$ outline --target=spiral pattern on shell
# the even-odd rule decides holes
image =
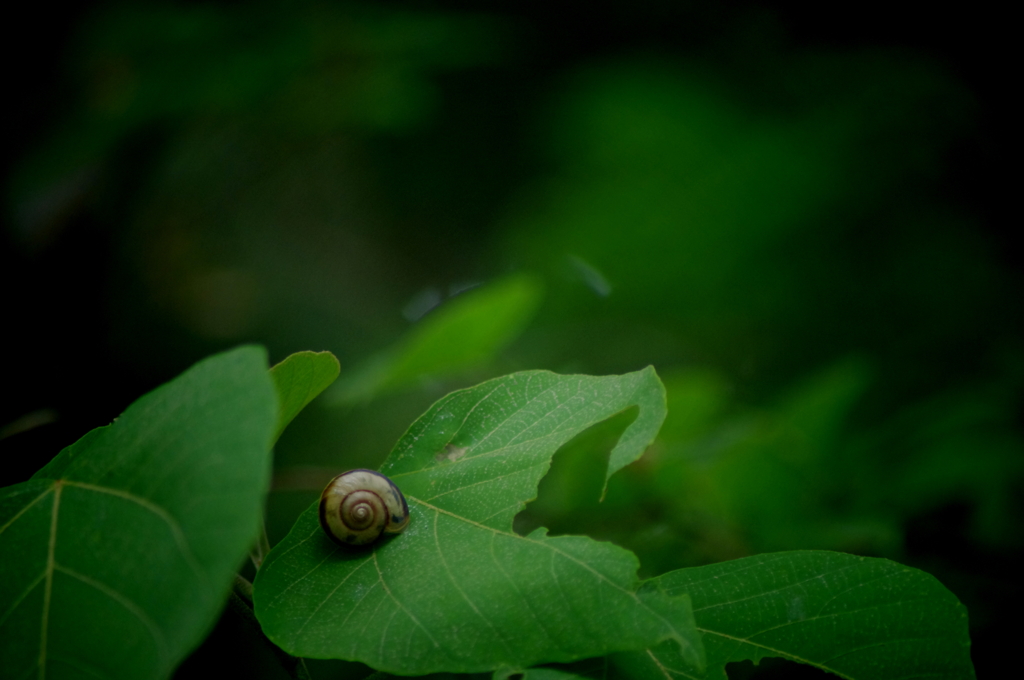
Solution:
[[[409,512],[405,498],[391,480],[379,473],[371,470],[355,469],[341,474],[333,478],[322,493],[319,508],[319,517],[321,525],[330,538],[340,545],[363,545],[373,542],[383,533],[401,533],[409,523]]]

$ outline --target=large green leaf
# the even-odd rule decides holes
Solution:
[[[329,395],[332,404],[345,404],[368,400],[380,394],[405,387],[423,378],[445,376],[484,364],[520,334],[533,315],[542,298],[542,287],[537,277],[526,274],[517,274],[462,294],[430,314],[403,339],[342,378]]]
[[[27,482],[4,489],[0,496],[0,663],[5,678],[47,677],[164,678],[202,640],[218,616],[236,568],[256,536],[264,494],[269,484],[271,440],[278,417],[277,402],[262,347],[245,347],[201,361],[176,379],[137,400],[111,425],[95,429],[65,450]]]
[[[639,407],[637,416],[611,452],[608,475],[639,457],[658,431],[665,414],[664,390],[652,368],[619,377],[562,376],[542,371],[520,372],[453,393],[433,405],[403,436],[381,468],[405,492],[413,519],[405,533],[363,549],[336,547],[319,528],[315,504],[302,514],[291,532],[270,554],[255,580],[255,610],[267,635],[285,650],[299,656],[357,660],[393,673],[471,672],[585,658],[625,649],[640,649],[671,639],[687,662],[700,667],[703,656],[687,596],[669,597],[658,586],[639,587],[636,556],[618,547],[577,536],[548,537],[544,528],[523,537],[512,532],[512,519],[532,497],[556,450],[577,433],[630,407]]]
[[[611,660],[618,669],[636,680],[671,680],[681,678],[724,680],[726,663],[770,657],[780,657],[819,668],[848,680],[890,680],[896,678],[966,679],[975,677],[970,657],[966,608],[930,574],[886,560],[822,551],[797,551],[761,555],[697,568],[678,570],[650,580],[669,593],[689,593],[707,655],[707,674],[693,668],[668,644],[647,651],[616,654]]]

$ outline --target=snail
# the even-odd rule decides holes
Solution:
[[[372,543],[383,533],[400,533],[407,527],[410,517],[407,503],[401,492],[389,478],[375,471],[364,469],[355,469],[341,474],[332,479],[322,493],[319,508],[319,518],[321,526],[330,538],[340,545],[361,545]]]

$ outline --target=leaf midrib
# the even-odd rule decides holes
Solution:
[[[47,549],[47,559],[43,572],[4,615],[4,620],[38,584],[40,580],[44,580],[44,589],[40,628],[39,680],[45,680],[48,649],[48,628],[52,599],[53,573],[58,571],[87,584],[116,602],[138,619],[147,628],[157,645],[160,657],[160,668],[166,667],[169,654],[166,639],[161,629],[136,603],[120,594],[116,589],[56,563],[55,556],[60,509],[60,500],[65,485],[105,494],[128,500],[153,513],[167,524],[183,557],[204,586],[208,586],[208,581],[189,545],[180,525],[174,517],[163,508],[146,499],[119,489],[64,479],[57,479],[44,491],[29,503],[0,529],[1,533],[23,516],[26,512],[48,494],[53,493],[53,501]]]
[[[714,635],[734,641],[739,643],[746,644],[766,650],[773,653],[778,656],[790,659],[797,662],[816,667],[827,672],[832,673],[846,680],[857,680],[852,676],[847,675],[829,666],[800,657],[794,654],[759,643],[754,642],[750,639],[732,636],[721,632],[697,627],[698,632]]]
[[[673,680],[672,674],[674,673],[692,680],[701,680],[700,678],[691,675],[683,671],[676,669],[671,669],[665,666],[656,656],[650,648],[646,650],[647,655],[651,658],[667,680]]]
[[[40,643],[39,670],[39,680],[45,680],[47,646],[48,642],[48,622],[51,600],[55,550],[60,498],[63,484],[59,480],[54,483],[54,499],[51,511],[51,521],[50,534],[48,540],[48,552],[45,570],[44,601],[41,616]]]

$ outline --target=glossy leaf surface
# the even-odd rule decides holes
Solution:
[[[113,424],[93,430],[65,450],[27,482],[3,489],[0,500],[0,663],[5,678],[101,677],[134,679],[163,678],[205,637],[219,614],[235,570],[255,538],[269,478],[271,440],[279,412],[263,348],[245,347],[201,361],[176,379],[137,400]]]
[[[555,451],[577,433],[627,408],[638,407],[638,417],[628,426],[610,455],[608,475],[639,457],[656,434],[665,416],[664,391],[652,368],[618,377],[562,376],[540,370],[515,374],[447,395],[428,410],[400,440],[381,468],[405,493],[413,519],[405,533],[357,550],[335,546],[319,528],[315,504],[301,516],[290,534],[270,553],[255,582],[255,610],[268,637],[288,652],[301,656],[358,660],[382,670],[403,674],[481,671],[590,657],[671,640],[689,664],[702,665],[702,655],[687,596],[668,596],[656,586],[640,587],[635,555],[615,546],[576,536],[549,537],[543,528],[524,537],[512,532],[512,518],[532,499]]]

